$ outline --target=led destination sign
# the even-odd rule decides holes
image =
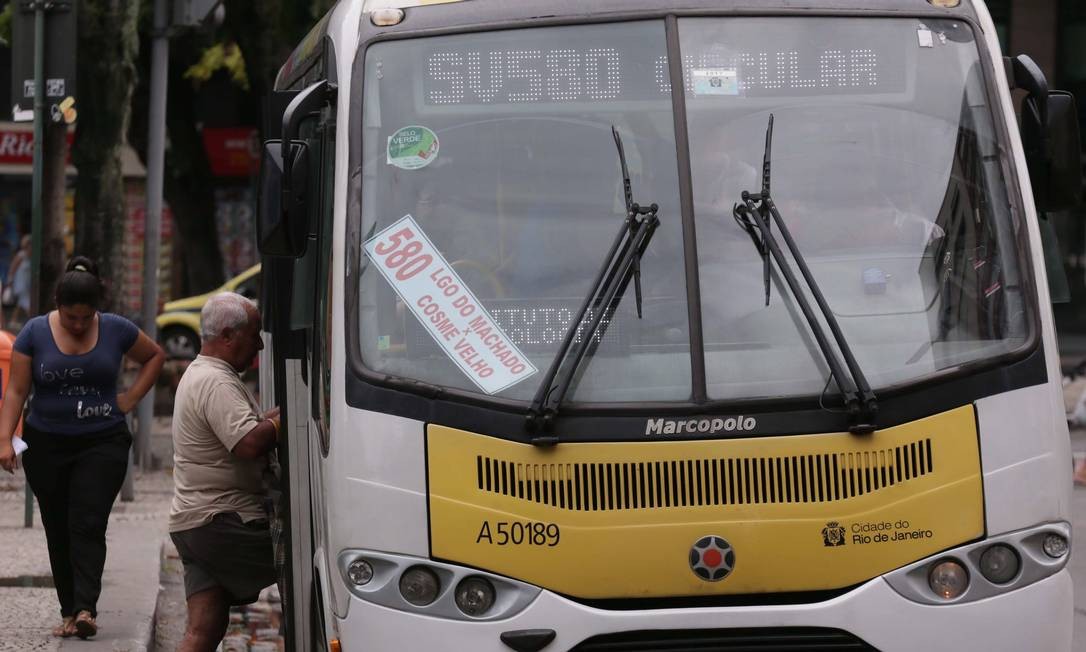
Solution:
[[[544,30],[525,30],[535,36],[510,43],[508,37],[476,36],[442,40],[448,46],[428,49],[423,53],[423,101],[430,106],[666,100],[671,92],[667,55],[624,40],[607,45],[605,39],[592,38],[592,45],[579,46],[576,39],[547,38],[544,46],[535,35]],[[763,47],[773,39],[760,39],[749,48],[718,49],[683,54],[684,87],[690,97],[727,96],[787,97],[832,94],[860,94],[899,92],[904,88],[905,62],[902,37],[881,43],[874,36],[837,43],[810,43],[793,41],[790,47],[777,49]]]

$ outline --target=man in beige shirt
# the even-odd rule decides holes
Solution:
[[[262,474],[277,443],[280,429],[278,407],[262,414],[254,397],[240,377],[262,348],[260,315],[253,302],[235,293],[224,292],[211,297],[201,311],[202,353],[188,366],[177,388],[172,425],[174,448],[174,495],[168,527],[184,566],[188,617],[186,634],[179,649],[184,652],[212,652],[226,632],[230,605],[253,603],[261,590],[276,580]]]

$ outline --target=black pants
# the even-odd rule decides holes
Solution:
[[[24,439],[30,446],[22,457],[27,479],[37,499],[47,540],[51,568],[62,616],[73,616],[85,609],[95,616],[106,555],[106,530],[112,505],[124,481],[132,438],[126,426],[122,425],[116,430],[94,435],[60,435],[43,432],[24,426]]]

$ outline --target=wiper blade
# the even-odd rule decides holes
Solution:
[[[638,212],[639,208],[633,201],[631,183],[621,138],[614,125],[612,125],[612,131],[619,157],[623,184],[623,190],[627,219],[631,215]],[[642,299],[640,255],[634,258],[633,277],[635,288],[635,299],[638,318],[642,318]],[[655,213],[655,204],[653,204],[653,213]]]
[[[733,214],[736,220],[749,234],[763,257],[766,288],[766,305],[769,298],[769,255],[774,259],[792,294],[807,322],[840,390],[850,417],[849,431],[859,434],[872,432],[875,428],[875,419],[878,409],[877,400],[820,288],[772,199],[770,191],[770,158],[774,116],[770,115],[767,130],[761,193],[742,191],[742,203],[734,205]],[[843,366],[827,337],[799,282],[770,227],[772,223],[776,224],[785,243],[819,308],[845,361]]]
[[[554,421],[583,359],[590,349],[594,349],[603,335],[630,281],[634,281],[638,313],[641,317],[640,260],[659,224],[657,203],[641,206],[633,201],[631,184],[621,138],[613,125],[612,130],[618,152],[623,180],[623,190],[626,207],[626,216],[583,303],[569,325],[557,353],[539,386],[526,419],[526,428],[531,435],[531,442],[536,445],[555,445],[559,438],[553,432]],[[591,318],[586,328],[581,327],[591,308]],[[581,339],[573,348],[579,331]]]
[[[733,216],[737,223],[747,232],[763,261],[763,277],[766,307],[770,304],[771,284],[770,251],[766,242],[766,237],[761,233],[761,228],[746,209],[745,205],[736,204],[733,208]],[[763,161],[762,180],[762,195],[768,196],[770,191],[770,158],[772,143],[773,116],[770,115],[766,138],[766,144]],[[761,214],[765,219],[767,234],[771,225],[768,220],[768,210],[764,209]]]

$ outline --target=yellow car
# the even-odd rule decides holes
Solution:
[[[157,316],[156,321],[159,342],[163,347],[169,359],[194,359],[201,349],[200,328],[200,312],[207,300],[216,293],[227,291],[233,291],[253,300],[258,300],[260,294],[261,274],[261,265],[257,264],[229,280],[221,286],[210,292],[165,303],[163,307],[163,312]]]

